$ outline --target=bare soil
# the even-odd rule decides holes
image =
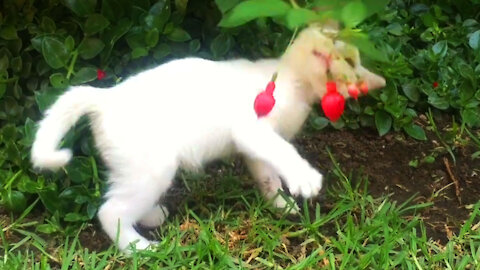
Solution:
[[[297,148],[312,164],[321,170],[328,171],[332,169],[333,165],[326,150],[327,146],[344,171],[363,174],[368,177],[368,191],[374,197],[390,194],[392,199],[401,203],[416,194],[412,203],[430,202],[434,204],[420,213],[427,227],[427,235],[433,239],[445,243],[452,233],[456,233],[469,215],[472,205],[480,199],[480,159],[473,160],[471,156],[477,150],[472,145],[466,146],[458,146],[455,150],[455,164],[449,154],[443,151],[438,140],[432,132],[427,133],[428,141],[419,141],[408,138],[403,134],[393,133],[381,137],[373,130],[363,129],[354,131],[330,131],[301,136],[296,140]],[[433,154],[435,157],[432,163],[420,162],[426,157]],[[415,159],[420,161],[416,168],[408,164]]]

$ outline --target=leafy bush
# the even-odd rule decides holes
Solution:
[[[361,100],[348,102],[349,109],[341,120],[334,124],[335,128],[376,127],[381,136],[392,130],[403,130],[415,139],[426,139],[423,129],[414,122],[416,117],[430,108],[454,113],[469,126],[480,127],[480,91],[476,82],[480,72],[479,57],[480,25],[475,18],[480,10],[478,0],[448,1],[409,1],[395,0],[385,9],[385,1],[369,0],[348,0],[322,1],[289,2],[278,0],[195,0],[158,0],[67,0],[31,1],[3,0],[0,7],[0,179],[2,204],[11,211],[22,212],[37,199],[51,214],[47,222],[37,229],[47,233],[63,230],[62,222],[76,222],[91,219],[96,213],[105,184],[88,129],[87,121],[82,121],[65,137],[64,146],[75,148],[76,156],[64,170],[54,173],[38,173],[30,168],[28,152],[35,134],[35,123],[41,114],[68,86],[87,83],[102,87],[117,83],[130,74],[170,59],[193,55],[214,59],[230,58],[240,56],[251,58],[279,56],[286,48],[294,29],[310,22],[332,18],[342,21],[344,27],[340,37],[357,45],[364,54],[363,61],[386,77],[388,82],[385,90],[372,93]],[[330,124],[317,110],[311,119],[311,126],[319,130]]]

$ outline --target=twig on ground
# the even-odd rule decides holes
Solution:
[[[444,158],[444,163],[451,180],[454,184],[455,188],[455,193],[458,200],[461,205],[462,203],[460,193],[460,187],[459,182],[452,172],[450,164],[447,158]]]

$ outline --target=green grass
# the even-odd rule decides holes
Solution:
[[[411,200],[399,204],[386,197],[374,198],[368,194],[368,179],[345,174],[332,157],[335,166],[327,181],[332,181],[328,193],[328,204],[333,205],[333,209],[324,209],[318,204],[304,203],[302,214],[297,218],[292,218],[270,208],[256,190],[245,186],[245,177],[233,175],[231,168],[226,164],[226,172],[218,175],[198,175],[188,182],[190,189],[196,191],[186,201],[179,213],[171,217],[157,232],[160,242],[154,250],[137,252],[127,258],[113,247],[97,252],[83,248],[77,236],[66,238],[60,246],[51,246],[51,240],[35,232],[36,221],[23,220],[34,204],[21,216],[11,220],[0,232],[2,242],[1,249],[0,269],[305,269],[478,269],[480,265],[479,203],[474,206],[470,216],[458,233],[445,246],[428,239],[425,226],[421,219],[421,210],[430,206],[430,204],[413,204]],[[14,234],[18,240],[11,242],[7,236]]]

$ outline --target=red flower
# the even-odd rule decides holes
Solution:
[[[436,81],[434,81],[433,84],[433,88],[437,88],[439,85],[440,84]]]
[[[100,69],[97,69],[97,79],[99,80],[103,80],[101,79],[105,78],[106,74],[106,72]]]
[[[344,97],[340,94],[337,91],[336,83],[332,81],[328,81],[326,85],[327,93],[322,97],[321,102],[321,106],[323,110],[325,115],[330,121],[335,122],[340,118],[344,111],[345,101]]]
[[[351,83],[352,84],[348,84],[347,88],[348,90],[348,94],[353,98],[356,100],[358,99],[359,91],[358,87],[355,84]]]
[[[262,117],[268,114],[273,108],[275,104],[275,97],[274,99],[273,94],[275,87],[275,83],[274,81],[270,81],[267,86],[265,91],[263,91],[257,95],[257,96],[254,102],[254,109],[258,117]]]
[[[362,83],[361,81],[359,88],[362,93],[362,94],[367,95],[369,90],[368,87],[367,83],[364,80]]]

